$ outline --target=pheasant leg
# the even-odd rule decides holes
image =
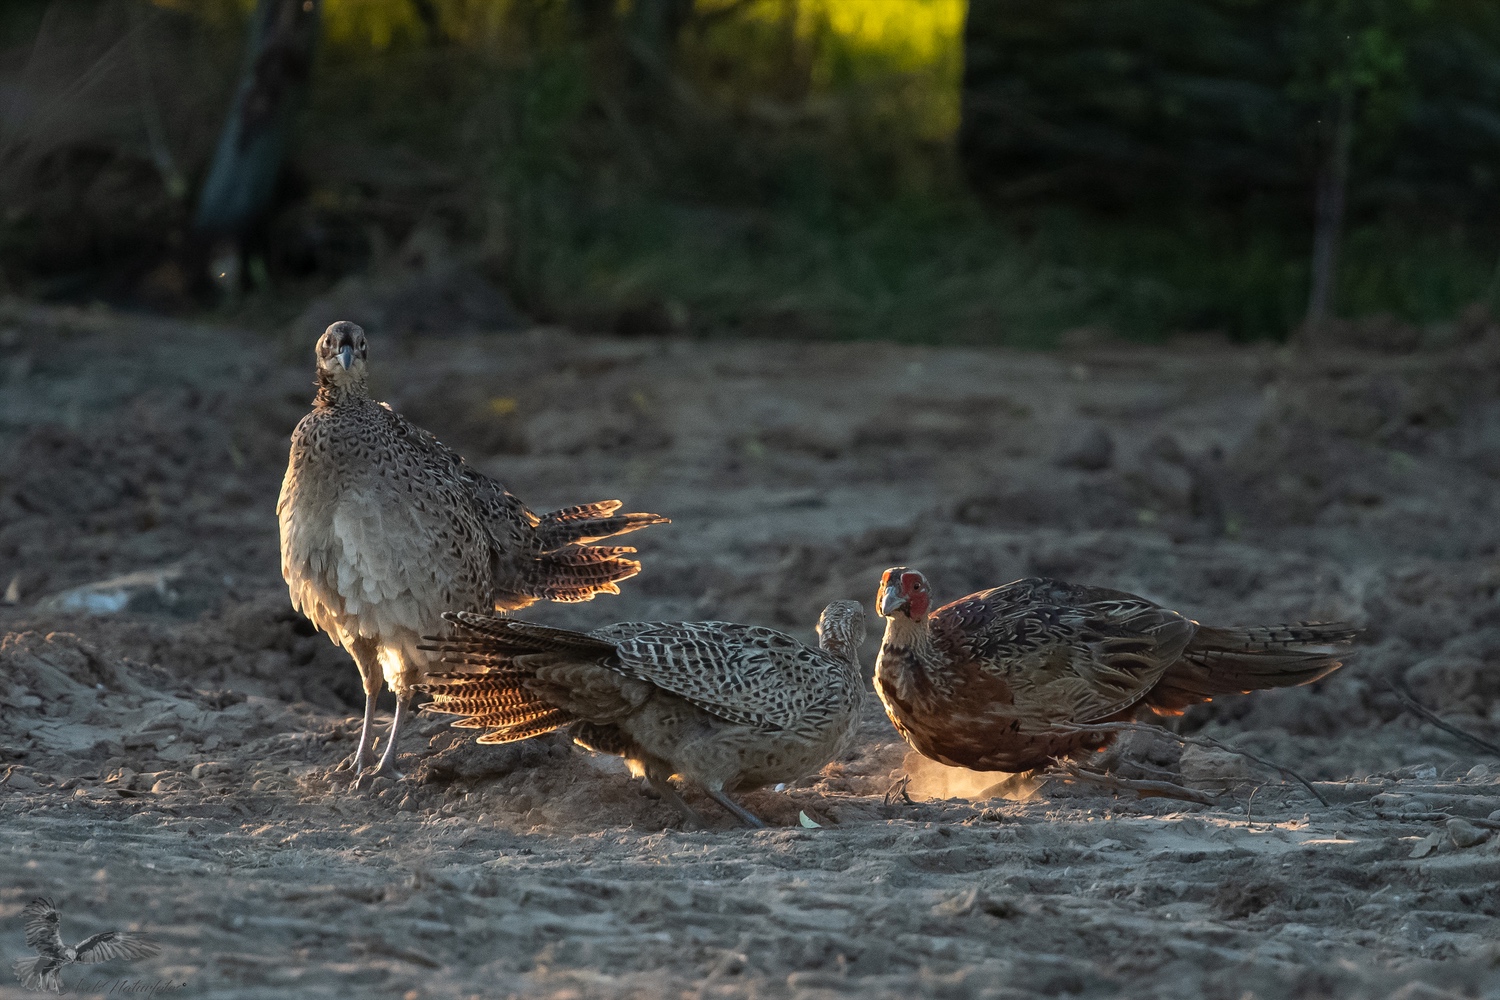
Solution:
[[[766,824],[752,813],[733,801],[729,796],[722,791],[704,785],[704,789],[708,795],[747,826],[753,828],[765,828]]]
[[[374,720],[377,699],[383,680],[377,658],[378,648],[372,641],[363,638],[353,639],[345,638],[344,644],[353,658],[360,673],[366,696],[365,707],[359,743],[353,756],[343,761],[334,769],[350,781],[356,780],[368,764],[374,739]]]
[[[394,767],[395,752],[401,723],[409,709],[410,697],[404,699],[398,699],[383,754],[376,769],[368,774],[360,777],[356,786],[361,788],[368,787],[376,778],[385,777],[399,781],[403,776]]]
[[[347,774],[350,781],[356,779],[367,765],[373,738],[373,723],[376,707],[377,693],[367,692],[365,709],[359,743],[353,756],[342,761],[335,770]]]
[[[689,826],[703,830],[707,825],[700,814],[685,802],[680,795],[671,785],[665,776],[653,773],[647,773],[647,780],[653,790],[659,794],[661,798],[670,804],[682,815]]]

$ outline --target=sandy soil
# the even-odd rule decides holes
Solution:
[[[1374,339],[1386,347],[1231,348],[1208,341],[1147,350],[1099,346],[1050,355],[853,345],[586,339],[555,332],[371,344],[380,393],[539,507],[614,496],[676,522],[636,536],[648,569],[617,598],[537,611],[538,619],[583,626],[634,618],[723,618],[776,625],[805,636],[828,599],[871,599],[881,569],[898,562],[923,568],[943,596],[1040,573],[1133,590],[1207,621],[1231,624],[1345,616],[1368,626],[1346,668],[1315,687],[1239,698],[1193,710],[1179,725],[1300,770],[1327,801],[1243,758],[1134,736],[1108,761],[1121,775],[1170,778],[1207,791],[1212,804],[1148,798],[1055,780],[996,796],[995,780],[912,761],[872,699],[856,751],[790,789],[745,796],[776,827],[748,833],[700,800],[715,829],[687,832],[617,766],[551,739],[480,749],[436,720],[413,725],[399,763],[409,777],[363,796],[332,792],[317,773],[353,750],[357,677],[345,656],[291,612],[278,574],[274,506],[289,431],[310,400],[312,330],[284,340],[230,329],[4,303],[0,307],[0,944],[6,962],[26,954],[18,912],[36,894],[57,899],[68,941],[117,926],[143,929],[163,945],[155,959],[64,970],[74,992],[99,994],[121,982],[182,984],[180,996],[651,997],[1500,997],[1499,762],[1403,711],[1390,681],[1479,737],[1500,737],[1500,332],[1475,325]]]

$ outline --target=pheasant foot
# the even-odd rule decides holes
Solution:
[[[726,793],[704,786],[707,794],[747,826],[753,828],[762,829],[766,827],[766,823],[749,811],[735,802]]]
[[[706,829],[707,825],[702,816],[687,803],[665,777],[659,775],[647,774],[647,780],[651,788],[665,801],[672,805],[683,817],[689,828]]]

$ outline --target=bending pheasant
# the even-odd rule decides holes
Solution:
[[[567,726],[572,740],[590,750],[624,756],[635,776],[642,777],[693,824],[703,823],[667,781],[674,774],[694,783],[745,824],[759,828],[765,824],[726,793],[796,779],[821,768],[848,747],[857,727],[864,692],[857,650],[865,635],[865,613],[860,603],[843,601],[827,605],[818,622],[820,648],[807,647],[784,633],[761,627],[717,622],[616,624],[586,634],[480,614],[449,614],[457,635],[435,646],[444,662],[480,668],[478,672],[433,674],[423,686],[434,698],[424,711],[465,716],[455,727],[488,729],[479,743],[511,743]]]
[[[1140,708],[1172,716],[1215,695],[1311,683],[1342,665],[1332,654],[1305,647],[1349,642],[1359,631],[1345,623],[1311,623],[1265,627],[1209,628],[1139,597],[1124,592],[1032,578],[976,593],[929,612],[931,591],[921,572],[893,567],[882,576],[877,607],[888,622],[875,673],[875,688],[896,728],[914,749],[939,763],[979,770],[1024,772],[1077,752],[1101,748],[1109,738],[1061,731],[1051,727],[1130,720]]]
[[[363,680],[367,705],[352,774],[358,779],[370,751],[375,701],[384,679],[397,697],[397,708],[376,774],[391,774],[398,733],[415,684],[428,669],[430,656],[418,649],[421,635],[439,629],[444,611],[515,610],[539,600],[575,602],[618,591],[618,583],[641,571],[632,548],[591,543],[669,520],[654,514],[619,514],[620,501],[610,500],[536,515],[496,481],[474,470],[455,452],[366,393],[366,335],[355,323],[337,322],[329,326],[316,345],[318,391],[312,409],[296,427],[278,505],[282,569],[294,606],[352,655]]]

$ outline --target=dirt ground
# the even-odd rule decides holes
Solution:
[[[1349,618],[1367,627],[1344,669],[1314,687],[1235,698],[1194,710],[1177,725],[1300,771],[1324,799],[1246,758],[1134,736],[1104,761],[1122,776],[1165,777],[1205,791],[1206,805],[1054,780],[995,793],[996,780],[912,761],[872,696],[856,750],[791,788],[744,796],[774,827],[749,833],[697,796],[714,829],[691,832],[611,761],[551,739],[480,749],[438,720],[418,719],[401,749],[404,780],[361,795],[332,790],[319,774],[353,749],[359,686],[351,662],[290,609],[278,567],[274,504],[290,431],[310,401],[312,329],[281,335],[5,302],[0,309],[0,950],[7,963],[26,954],[19,912],[33,896],[54,897],[68,942],[114,927],[139,928],[162,945],[154,959],[63,970],[80,996],[155,984],[158,994],[201,997],[1211,997],[1500,997],[1500,762],[1403,710],[1391,682],[1477,737],[1500,738],[1500,332],[1478,321],[1422,332],[1375,324],[1298,347],[1235,348],[1207,339],[1148,349],[1096,344],[1048,354],[841,344],[583,338],[560,331],[371,343],[377,392],[540,508],[611,497],[675,521],[635,536],[647,568],[619,597],[534,611],[537,619],[583,627],[636,618],[720,618],[780,626],[809,639],[820,606],[837,597],[872,601],[880,570],[898,563],[924,569],[941,598],[1037,573],[1136,591],[1210,623]]]

